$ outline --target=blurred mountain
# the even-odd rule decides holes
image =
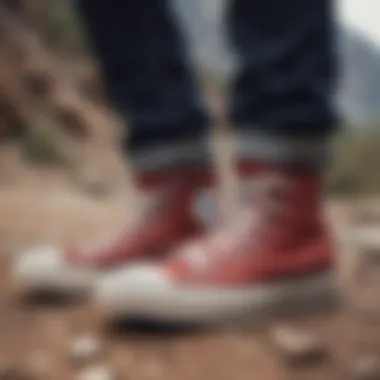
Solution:
[[[340,83],[337,101],[347,119],[354,123],[368,119],[380,117],[380,49],[369,40],[352,30],[342,27],[339,32],[338,39],[340,66]],[[225,28],[223,24],[224,0],[172,0],[180,16],[194,56],[200,64],[215,73],[223,80],[228,79],[234,67],[234,58],[227,41]]]
[[[340,33],[339,42],[341,71],[340,88],[338,99],[341,107],[350,120],[355,121],[359,121],[371,118],[376,118],[380,117],[380,49],[370,41],[350,30],[346,29],[342,29]]]

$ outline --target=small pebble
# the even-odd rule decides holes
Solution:
[[[376,358],[377,357],[371,356],[365,356],[367,357],[362,357],[356,360],[352,369],[352,378],[355,380],[380,380],[380,367],[379,363]]]
[[[104,366],[100,365],[92,367],[91,367],[84,370],[78,375],[77,379],[80,380],[115,380],[115,375],[113,374],[111,370]]]
[[[291,364],[310,364],[316,362],[320,362],[320,360],[327,356],[327,347],[324,345],[323,341],[313,334],[305,331],[301,331],[285,327],[278,327],[273,332],[273,340],[281,355]]]
[[[95,337],[89,336],[85,336],[83,337],[77,338],[73,341],[69,347],[69,354],[72,361],[78,364],[84,364],[96,359],[97,359],[101,351],[102,347],[100,340]]]

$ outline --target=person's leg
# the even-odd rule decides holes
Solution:
[[[197,232],[203,223],[193,213],[193,202],[195,197],[211,180],[208,158],[208,144],[207,137],[208,117],[194,78],[181,34],[176,25],[174,16],[168,0],[79,0],[78,5],[92,44],[100,62],[111,101],[125,118],[126,130],[124,144],[126,159],[131,160],[137,187],[148,201],[143,204],[137,201],[136,210],[130,210],[125,225],[117,227],[111,235],[92,241],[90,245],[69,250],[64,247],[56,247],[24,253],[14,269],[16,278],[30,288],[44,286],[64,291],[88,289],[96,277],[88,268],[94,266],[100,267],[126,264],[138,259],[157,258],[173,245]],[[66,265],[68,260],[75,265]]]
[[[240,157],[267,156],[269,160],[291,161],[298,158],[306,164],[308,154],[311,160],[322,162],[326,154],[326,144],[336,125],[336,116],[333,100],[336,78],[334,22],[334,0],[323,0],[316,2],[309,0],[292,0],[283,2],[276,0],[270,0],[263,2],[244,0],[235,0],[231,5],[228,22],[232,42],[238,57],[239,68],[231,92],[231,116],[237,132],[238,151]]]
[[[232,114],[237,134],[237,160],[239,177],[252,182],[243,192],[242,208],[223,226],[174,250],[169,258],[163,263],[126,269],[124,273],[106,278],[99,284],[96,294],[99,303],[108,309],[160,319],[193,322],[210,322],[247,313],[254,315],[290,307],[289,302],[299,305],[316,305],[335,293],[330,270],[333,262],[331,245],[322,214],[322,180],[321,171],[328,138],[334,129],[335,119],[331,98],[335,78],[334,65],[332,2],[327,0],[269,0],[265,1],[235,0],[231,6],[229,17],[232,37],[240,60],[240,66],[233,95]]]
[[[78,0],[78,8],[87,28],[89,39],[99,59],[103,72],[106,86],[112,103],[125,118],[128,129],[125,139],[126,153],[134,164],[136,170],[151,169],[158,165],[174,165],[206,159],[205,132],[209,122],[195,78],[192,71],[191,64],[181,31],[176,24],[175,16],[168,0],[144,0],[134,1],[112,0]]]

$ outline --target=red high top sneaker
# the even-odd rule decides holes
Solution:
[[[324,299],[332,293],[332,246],[322,214],[322,181],[319,174],[312,172],[302,172],[279,166],[256,166],[249,165],[241,169],[251,180],[248,199],[240,210],[227,221],[217,226],[202,237],[194,239],[174,249],[164,262],[136,266],[114,272],[104,277],[95,287],[95,298],[108,314],[115,316],[135,315],[167,322],[213,322],[247,313],[263,313],[279,306],[288,307],[287,301],[317,302],[318,295]]]
[[[19,285],[26,290],[31,291],[47,289],[67,293],[81,293],[91,289],[91,285],[98,277],[99,273],[111,267],[130,263],[137,260],[156,259],[160,257],[173,245],[196,233],[201,227],[192,214],[191,205],[194,195],[210,182],[210,176],[208,171],[203,169],[186,169],[174,172],[146,174],[140,178],[140,183],[143,193],[150,195],[146,204],[140,207],[137,214],[132,216],[126,224],[122,226],[111,236],[102,237],[98,242],[91,242],[90,246],[74,249],[66,249],[58,247],[49,247],[32,249],[17,257],[14,268],[14,276]]]

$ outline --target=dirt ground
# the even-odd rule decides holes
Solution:
[[[110,374],[115,374],[115,378],[133,380],[208,380],[257,379],[261,380],[312,379],[334,380],[355,378],[370,379],[380,378],[377,367],[380,363],[380,307],[380,299],[376,299],[380,283],[380,272],[376,275],[377,266],[373,260],[360,277],[356,258],[366,253],[365,246],[360,249],[353,246],[353,231],[365,225],[380,228],[380,201],[368,199],[366,207],[376,214],[376,204],[379,211],[371,220],[357,218],[355,222],[350,218],[366,203],[329,200],[326,205],[330,221],[336,233],[340,273],[350,300],[337,310],[316,315],[268,321],[264,324],[231,328],[217,332],[176,331],[148,326],[111,328],[89,304],[66,305],[54,303],[40,303],[28,304],[17,299],[17,290],[9,280],[8,269],[13,255],[25,248],[38,243],[65,243],[85,241],[99,234],[121,219],[126,211],[127,198],[91,196],[74,185],[63,172],[49,168],[37,168],[8,155],[7,163],[0,172],[0,258],[1,262],[0,327],[0,379],[19,379],[17,373],[5,375],[7,369],[14,368],[26,373],[26,378],[63,380],[76,378],[102,380],[100,371],[89,377],[82,375],[87,368],[108,368]],[[274,332],[281,325],[295,334],[302,329],[317,336],[324,343],[325,359],[295,364],[283,357],[286,350],[277,347]],[[93,336],[101,341],[101,351],[84,365],[74,362],[69,355],[71,344],[81,336]]]

